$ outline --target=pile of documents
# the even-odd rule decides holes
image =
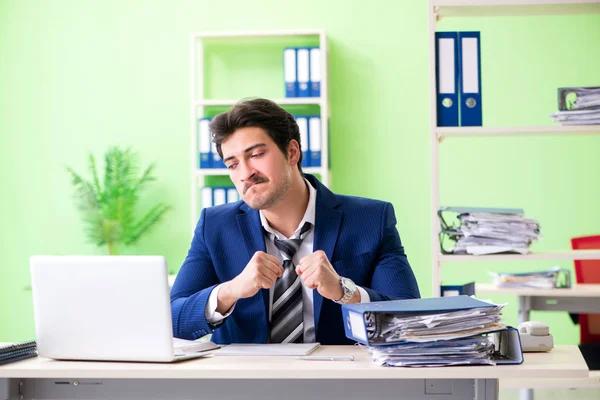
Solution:
[[[551,118],[563,125],[575,125],[600,124],[600,87],[575,87],[573,88],[563,88],[559,89],[559,111],[555,113],[551,114]]]
[[[525,254],[529,253],[532,242],[538,239],[540,232],[539,224],[536,220],[524,217],[523,209],[469,208],[465,207],[449,207],[440,209],[439,214],[442,227],[441,251],[446,254],[466,254],[479,255],[503,253],[516,253]],[[443,237],[444,235],[455,242],[451,250],[446,249]],[[447,211],[453,213],[455,218],[452,223],[447,220],[446,215]]]
[[[370,345],[369,350],[375,363],[379,365],[415,367],[481,364],[494,365],[495,345],[484,334],[507,329],[500,321],[500,316],[503,305],[495,305],[470,299],[485,306],[454,310],[401,313],[366,313],[367,327]],[[445,303],[452,299],[463,300],[469,296],[458,296],[453,298],[441,298]]]
[[[566,269],[562,269],[557,266],[545,271],[518,273],[499,273],[489,272],[494,279],[493,284],[499,288],[527,288],[542,289],[567,288],[571,288],[571,278],[570,271]]]

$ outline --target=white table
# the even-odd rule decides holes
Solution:
[[[37,358],[0,366],[0,400],[21,398],[28,399],[109,399],[286,399],[329,398],[347,399],[372,398],[417,399],[479,399],[494,400],[498,398],[498,379],[584,379],[588,377],[588,370],[584,360],[576,346],[557,346],[552,352],[526,358],[526,362],[520,365],[454,367],[432,368],[387,368],[374,365],[367,351],[356,346],[322,346],[313,355],[355,355],[355,361],[308,361],[287,357],[239,357],[215,356],[172,364],[59,361]]]
[[[519,323],[530,320],[530,310],[565,311],[575,313],[598,313],[600,310],[600,284],[578,284],[571,288],[565,289],[513,289],[497,288],[492,284],[476,284],[475,292],[477,296],[484,295],[514,295],[518,296],[518,309]]]
[[[496,288],[493,284],[476,284],[475,295],[518,295],[518,319],[519,323],[530,320],[530,314],[531,310],[564,311],[578,313],[597,313],[600,308],[600,284],[576,284],[572,288],[550,289],[529,289]],[[521,399],[533,400],[533,388],[542,387],[564,387],[565,381],[547,382],[539,381],[527,383],[527,380],[520,379],[510,384],[512,387],[529,388],[521,392]],[[574,387],[596,387],[597,382],[588,378],[578,382],[573,382]]]

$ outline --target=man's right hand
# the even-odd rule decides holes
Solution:
[[[273,287],[277,279],[283,272],[283,268],[276,257],[261,251],[257,251],[253,256],[242,272],[238,276],[222,285],[218,293],[218,299],[217,312],[224,314],[234,305],[237,300],[253,296],[261,289],[269,289]]]

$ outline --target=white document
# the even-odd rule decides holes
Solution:
[[[311,353],[321,345],[317,343],[272,343],[270,344],[233,344],[222,347],[220,350],[215,352],[214,355],[233,356],[303,356]]]

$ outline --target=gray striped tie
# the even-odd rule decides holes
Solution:
[[[270,340],[271,343],[302,343],[304,330],[303,322],[302,291],[301,278],[295,273],[295,266],[292,260],[302,241],[308,233],[311,227],[311,223],[307,222],[302,226],[298,239],[280,240],[273,235],[270,235],[275,245],[279,250],[282,256],[283,260],[282,264],[284,271],[281,277],[275,282],[273,299]]]

